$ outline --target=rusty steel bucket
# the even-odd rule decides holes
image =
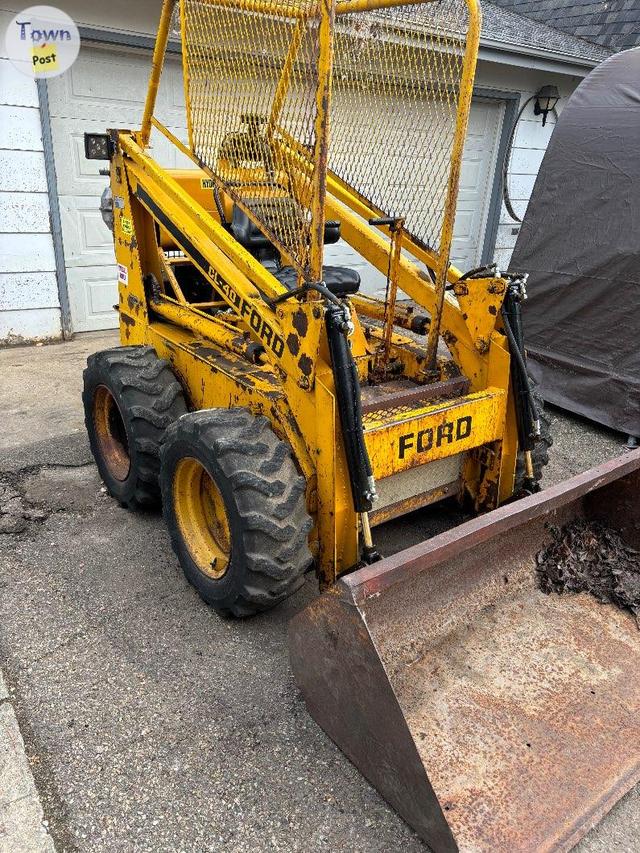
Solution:
[[[311,715],[367,778],[434,851],[569,851],[640,778],[640,634],[634,616],[587,594],[544,595],[537,587],[536,556],[550,541],[549,524],[562,525],[575,518],[597,519],[617,529],[629,546],[640,548],[640,452],[635,452],[530,497],[497,510],[347,576],[298,615],[290,624],[291,665]]]

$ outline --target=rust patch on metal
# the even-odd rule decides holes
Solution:
[[[369,513],[370,522],[372,526],[381,524],[398,517],[427,506],[457,494],[459,486],[457,481],[405,499],[376,510],[374,504],[374,510]]]
[[[247,362],[229,359],[224,355],[223,351],[205,343],[195,341],[186,348],[197,357],[208,364],[213,372],[220,371],[232,377],[234,381],[249,393],[256,390],[261,394],[270,399],[276,400],[282,397],[282,386],[278,378],[272,370],[251,365]],[[260,387],[261,383],[267,384],[274,390],[270,390]]]
[[[122,415],[117,402],[111,391],[104,385],[99,385],[95,390],[92,405],[92,414],[99,454],[112,477],[119,482],[124,482],[129,475],[131,464],[127,434]]]
[[[640,741],[640,688],[631,674],[640,667],[640,648],[633,620],[586,598],[551,598],[534,589],[513,590],[500,578],[506,593],[468,623],[463,619],[415,661],[407,661],[392,683],[422,761],[460,849],[496,851],[570,849],[572,834],[588,832],[593,810],[602,809],[609,796],[612,779],[625,783],[629,774],[640,773],[637,745]],[[385,626],[385,631],[403,630],[397,623]]]
[[[132,327],[136,325],[136,320],[132,317],[121,310],[120,312],[120,317],[123,323],[128,326]]]
[[[303,354],[299,360],[298,365],[302,373],[307,377],[311,375],[313,368],[313,362],[311,358],[307,355]]]
[[[451,399],[462,396],[468,392],[470,386],[469,379],[461,376],[425,385],[416,385],[405,380],[398,380],[374,386],[368,386],[362,389],[362,410],[363,414],[392,409],[400,406],[404,406],[441,399]]]
[[[306,336],[308,329],[308,319],[306,314],[301,308],[292,315],[292,325],[302,339]]]
[[[552,540],[549,523],[561,526],[580,518],[612,525],[629,548],[640,548],[640,450],[552,488],[499,509],[349,575],[296,618],[292,648],[294,670],[313,716],[433,849],[479,851],[569,851],[640,778],[640,645],[635,617],[609,604],[602,604],[589,594],[547,595],[538,589],[537,556]],[[353,615],[360,617],[339,655],[340,667],[335,667],[336,641]],[[452,833],[451,841],[434,837],[434,829],[444,817]],[[395,717],[389,697],[396,696],[403,717]],[[386,680],[376,681],[375,660],[381,664]],[[413,748],[398,739],[408,727]],[[381,749],[387,758],[383,773],[378,772]],[[342,603],[341,621],[328,618],[338,612],[336,599]],[[384,710],[384,729],[378,721]]]
[[[287,408],[286,417],[287,422],[290,428],[295,435],[301,436],[302,434],[299,427],[297,422],[291,411]]]
[[[288,335],[286,343],[287,347],[290,352],[293,356],[296,356],[300,350],[300,340],[298,336],[292,332]]]

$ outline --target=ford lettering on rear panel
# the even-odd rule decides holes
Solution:
[[[472,416],[464,416],[452,421],[448,421],[440,424],[436,427],[430,427],[414,432],[404,434],[399,437],[398,452],[399,458],[403,459],[410,455],[426,453],[435,447],[439,448],[443,445],[456,443],[469,437],[472,430]]]

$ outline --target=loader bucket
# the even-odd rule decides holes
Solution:
[[[584,594],[545,595],[537,588],[537,556],[550,540],[549,524],[562,526],[577,518],[596,519],[616,529],[630,547],[640,548],[640,452],[634,452],[530,497],[503,507],[345,577],[292,620],[290,638],[292,668],[311,715],[367,778],[434,851],[566,851],[578,842],[640,777],[640,634],[634,615]]]

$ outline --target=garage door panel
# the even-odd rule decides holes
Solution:
[[[173,146],[166,137],[157,130],[153,130],[151,138],[151,143],[149,147],[153,157],[162,165],[168,168],[194,168],[193,162]],[[185,127],[181,126],[169,126],[168,130],[179,139],[186,144],[188,135]]]
[[[464,271],[480,264],[496,169],[496,161],[504,116],[504,103],[499,101],[488,101],[474,100],[469,119],[469,132],[466,139],[461,174],[458,206],[452,246],[452,262]]]
[[[52,78],[48,82],[49,96],[52,115],[69,118],[80,116],[101,120],[104,127],[104,111],[115,108],[120,111],[130,112],[135,104],[137,116],[141,115],[146,95],[150,65],[149,57],[132,53],[123,54],[94,47],[90,48],[81,48],[78,58],[67,74]],[[159,92],[159,105],[164,95]]]
[[[169,67],[169,83],[167,87],[169,106],[170,108],[180,112],[184,119],[185,99],[184,84],[180,62],[177,60],[171,60]]]
[[[117,315],[113,307],[117,302],[117,274],[115,266],[101,266],[94,267],[69,268],[67,275],[69,286],[70,305],[74,322],[74,331],[81,332],[113,328],[117,326]]]
[[[473,210],[469,211],[464,211],[459,209],[456,219],[456,234],[454,237],[454,245],[457,240],[458,244],[462,241],[467,240],[472,237],[476,218]]]
[[[147,92],[151,63],[150,56],[133,52],[126,53],[95,47],[83,47],[77,60],[67,74],[52,78],[48,82],[51,115],[60,118],[82,118],[86,121],[97,121],[103,130],[107,127],[139,127]],[[180,60],[168,59],[165,65],[156,103],[156,115],[166,124],[185,125],[183,84]]]
[[[469,119],[469,134],[466,142],[461,175],[458,203],[451,257],[453,264],[464,270],[477,266],[480,262],[482,247],[494,176],[497,151],[502,124],[504,108],[500,102],[474,100]],[[363,293],[381,296],[385,289],[385,277],[359,257],[347,244],[341,243],[326,249],[328,263],[341,263],[359,270],[363,281]],[[430,215],[429,198],[414,198],[414,209],[425,216]],[[392,158],[389,162],[397,167],[388,170],[389,182],[397,184],[401,182],[397,159]],[[361,172],[369,171],[365,162]],[[405,197],[409,194],[405,187],[402,193]],[[354,103],[353,110],[358,111]]]
[[[75,197],[66,197],[60,200],[60,208],[66,267],[95,266],[107,264],[115,265],[115,259],[112,234],[103,222],[95,197],[83,195]]]
[[[58,191],[61,196],[69,192],[82,193],[99,196],[105,185],[105,178],[99,175],[99,170],[107,167],[109,163],[86,159],[84,151],[84,132],[104,133],[106,128],[104,118],[99,122],[95,120],[60,118],[52,118],[51,122],[56,148],[56,169],[58,180]],[[154,157],[164,166],[171,168],[193,166],[192,162],[180,152],[159,132],[153,131],[151,148]],[[123,117],[122,126],[134,127],[140,123],[140,116],[132,113]],[[175,125],[169,128],[173,134],[185,142],[187,135],[185,126]]]
[[[99,174],[99,170],[108,164],[98,161],[88,161],[84,155],[84,132],[87,127],[84,120],[52,119],[52,128],[61,140],[59,150],[63,151],[66,145],[68,156],[58,156],[56,162],[65,259],[67,267],[92,266],[103,263],[114,264],[114,255],[112,237],[105,225],[99,211],[100,196],[108,183],[108,178]],[[154,137],[153,154],[166,167],[188,167],[194,165],[160,134],[156,133]],[[176,127],[171,130],[178,136],[186,136],[186,129]],[[89,130],[99,130],[90,123]],[[69,194],[68,189],[75,189],[75,194]]]
[[[92,56],[81,55],[78,62],[72,67],[68,82],[71,99],[76,102],[84,101],[89,111],[102,109],[103,105],[125,104],[128,109],[133,104],[144,105],[146,94],[146,86],[140,72],[144,69],[148,70],[148,62],[133,55],[124,56],[119,60],[108,54],[101,58],[94,52]]]
[[[476,101],[472,112],[469,117],[468,130],[468,139],[473,140],[474,137],[484,138],[488,131],[490,133],[495,104],[491,103]]]
[[[99,124],[95,121],[87,121],[83,119],[52,118],[51,123],[55,149],[55,162],[59,197],[63,198],[69,194],[78,195],[83,194],[92,196],[98,205],[100,196],[109,179],[99,175],[99,170],[108,167],[108,162],[86,159],[84,151],[84,132],[104,133],[105,129],[104,122]]]
[[[459,197],[463,199],[465,195],[472,197],[478,192],[483,178],[484,164],[485,157],[479,155],[472,158],[466,158],[462,165],[460,177]]]
[[[99,213],[100,196],[109,180],[98,173],[108,163],[86,160],[84,154],[84,132],[104,133],[110,127],[139,128],[151,64],[151,56],[145,53],[84,46],[70,73],[48,80],[48,90],[66,266],[73,325],[75,332],[117,327],[117,316],[112,307],[117,301],[117,279],[112,238]],[[157,102],[156,115],[183,141],[187,136],[180,60],[173,59],[166,62]],[[161,134],[154,132],[152,139],[154,156],[166,167],[187,167],[193,164],[173,148]]]

